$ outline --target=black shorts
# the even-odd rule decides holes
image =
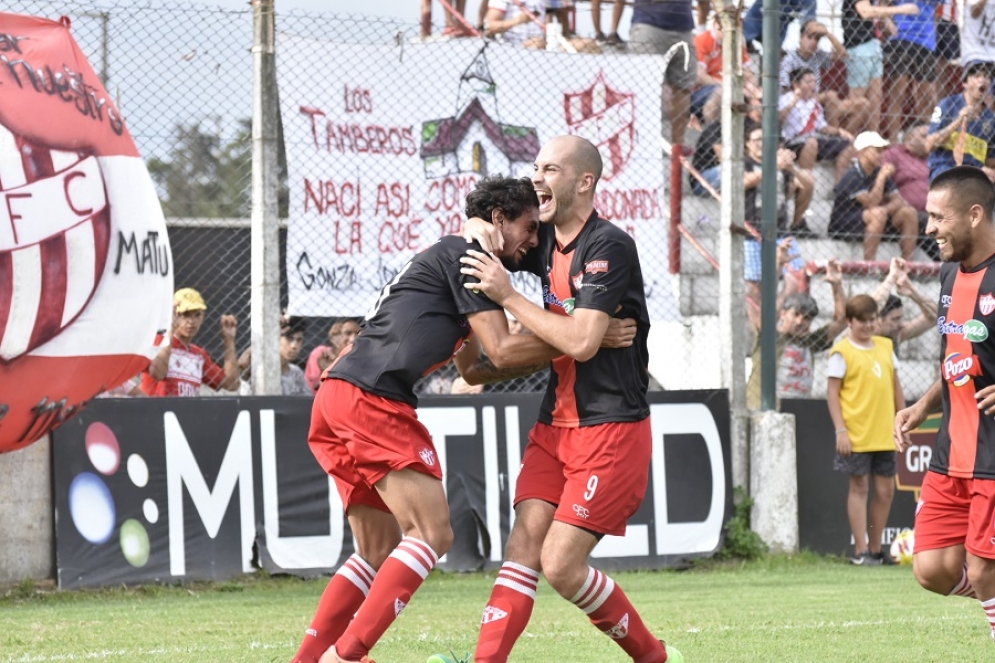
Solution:
[[[868,474],[887,477],[896,476],[897,470],[896,451],[876,451],[874,452],[853,453],[847,457],[843,457],[836,453],[834,458],[833,469],[854,476],[864,476]]]
[[[891,77],[907,76],[921,82],[933,82],[936,77],[936,56],[934,52],[918,44],[903,40],[890,40],[883,47],[884,59]]]
[[[939,58],[949,61],[955,60],[961,58],[960,32],[957,23],[939,19],[936,23],[936,46],[935,55]]]
[[[786,147],[792,150],[797,156],[800,152],[809,138],[814,138],[818,141],[817,161],[822,161],[836,158],[841,153],[851,145],[850,141],[837,136],[828,136],[820,134],[816,134],[803,137],[796,137],[786,143]]]

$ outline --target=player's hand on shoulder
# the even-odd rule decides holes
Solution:
[[[461,235],[469,244],[476,240],[486,252],[500,251],[503,247],[503,236],[493,224],[489,223],[484,220],[477,217],[472,217],[465,222]]]
[[[501,304],[515,292],[502,262],[491,254],[477,251],[470,249],[465,255],[460,258],[462,265],[460,272],[477,280],[478,281],[465,283],[464,287],[475,292],[482,292],[495,302]]]

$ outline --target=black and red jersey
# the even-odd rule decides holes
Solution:
[[[995,419],[978,410],[975,392],[995,382],[995,271],[995,255],[968,272],[957,263],[943,264],[940,274],[941,285],[937,324],[941,337],[941,371],[943,415],[929,470],[956,477],[995,479]]]
[[[499,306],[481,293],[475,293],[462,287],[467,277],[460,273],[460,258],[470,248],[481,250],[478,244],[469,244],[459,236],[447,236],[431,247],[418,254],[400,270],[396,277],[382,289],[374,305],[368,313],[354,342],[325,373],[326,377],[340,378],[372,393],[416,406],[417,398],[412,390],[415,382],[444,364],[460,349],[472,331],[466,314],[487,310],[500,310]]]
[[[634,239],[621,230],[594,212],[576,237],[568,246],[558,247],[552,225],[543,225],[540,229],[540,244],[523,266],[541,277],[544,308],[563,315],[571,315],[576,308],[589,308],[603,311],[614,318],[635,318],[638,322],[638,333],[631,348],[600,349],[590,361],[578,362],[566,356],[555,359],[538,419],[544,423],[561,427],[577,427],[611,422],[638,421],[650,415],[646,395],[648,384],[648,354],[647,341],[650,324],[645,298],[644,284]]]

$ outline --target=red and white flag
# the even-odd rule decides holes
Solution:
[[[23,448],[63,422],[94,396],[127,380],[146,367],[157,330],[168,325],[173,284],[171,259],[162,212],[150,178],[122,116],[71,35],[69,19],[55,21],[29,16],[0,13],[0,452]]]

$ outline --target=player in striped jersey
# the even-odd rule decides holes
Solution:
[[[995,267],[995,227],[993,223],[995,188],[981,169],[961,165],[941,173],[931,182],[926,207],[929,218],[926,233],[935,239],[943,261],[937,325],[941,338],[941,376],[917,403],[896,413],[895,442],[900,453],[911,445],[910,432],[922,423],[930,413],[942,407],[942,420],[916,512],[914,569],[918,582],[925,588],[936,593],[978,598],[987,616],[995,640]]]
[[[627,519],[636,512],[646,493],[652,444],[647,397],[649,320],[639,259],[634,239],[613,224],[597,215],[593,199],[602,170],[601,154],[591,142],[576,136],[560,136],[545,143],[536,159],[532,181],[539,196],[541,227],[538,251],[522,265],[542,278],[544,309],[515,291],[501,263],[482,253],[470,250],[463,272],[481,281],[464,287],[479,289],[514,315],[530,331],[564,353],[554,361],[546,394],[523,457],[515,494],[516,519],[505,548],[505,559],[484,612],[475,655],[475,663],[505,663],[532,615],[540,571],[559,594],[583,611],[591,622],[637,663],[683,663],[681,653],[654,637],[620,586],[607,574],[589,565],[590,552],[605,535],[624,535]],[[622,315],[639,320],[636,339],[630,348],[597,351],[611,320]]]

